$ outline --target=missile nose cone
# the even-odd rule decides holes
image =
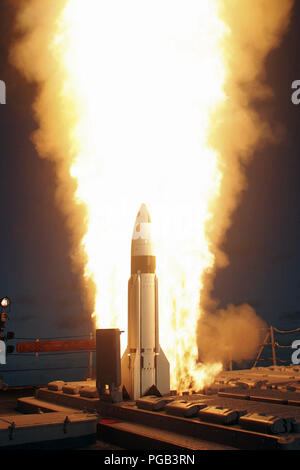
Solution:
[[[145,239],[150,241],[151,237],[150,229],[151,219],[146,205],[142,204],[139,210],[135,221],[133,235],[132,239]]]
[[[137,213],[136,223],[151,223],[151,220],[149,212],[146,205],[143,203],[140,208],[138,214]]]
[[[151,219],[147,208],[145,204],[142,204],[140,208],[135,221],[133,233],[132,237],[131,254],[132,260],[136,257],[136,261],[132,261],[132,273],[137,272],[138,269],[142,272],[155,272],[155,256],[153,252],[152,240],[151,231]]]

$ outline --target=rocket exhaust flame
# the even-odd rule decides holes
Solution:
[[[72,257],[75,265],[83,271],[84,291],[93,301],[97,328],[116,327],[126,330],[127,314],[127,285],[131,222],[141,199],[145,201],[153,218],[153,237],[157,261],[157,274],[160,281],[160,340],[170,363],[171,387],[181,391],[191,388],[200,389],[211,381],[222,366],[221,359],[198,365],[197,329],[199,319],[210,303],[215,270],[227,263],[220,247],[245,182],[242,168],[260,142],[273,137],[272,128],[253,110],[252,98],[263,100],[270,95],[263,82],[265,57],[278,44],[287,26],[292,5],[292,0],[213,0],[185,2],[181,0],[53,0],[28,0],[15,2],[17,11],[16,24],[22,37],[12,49],[12,60],[26,78],[39,84],[34,111],[40,126],[33,139],[40,156],[54,160],[57,171],[57,199],[72,234]]]

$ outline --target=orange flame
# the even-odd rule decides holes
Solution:
[[[80,149],[71,168],[71,174],[78,182],[76,197],[87,204],[89,219],[88,230],[82,242],[88,255],[86,276],[92,275],[97,287],[95,311],[97,326],[102,327],[120,326],[125,329],[127,318],[126,305],[127,285],[125,281],[129,274],[129,251],[132,226],[139,203],[146,201],[155,224],[158,273],[160,281],[160,337],[171,365],[171,384],[178,389],[189,388],[191,377],[199,389],[206,375],[201,367],[197,380],[197,350],[196,335],[202,272],[214,263],[205,235],[205,223],[210,217],[208,206],[211,199],[217,196],[221,176],[217,168],[218,155],[207,146],[206,140],[210,124],[210,114],[225,97],[222,89],[225,75],[220,42],[227,29],[218,17],[217,2],[192,2],[189,8],[171,0],[163,3],[162,16],[158,15],[160,2],[153,2],[150,10],[145,2],[93,2],[93,8],[87,9],[84,2],[69,1],[61,17],[61,29],[65,33],[56,37],[56,44],[68,44],[62,59],[73,96],[83,104],[74,133],[74,140]],[[96,54],[90,44],[97,44]]]
[[[218,363],[198,365],[197,326],[200,314],[200,296],[204,291],[203,274],[215,270],[218,248],[242,185],[238,176],[238,184],[231,178],[232,191],[222,215],[223,192],[228,180],[230,158],[237,153],[228,151],[228,147],[241,128],[238,121],[235,132],[225,136],[219,134],[220,125],[231,118],[226,111],[231,82],[238,89],[233,78],[235,71],[227,67],[232,58],[228,53],[235,37],[230,29],[237,24],[227,20],[241,14],[242,4],[255,20],[255,9],[252,2],[181,0],[154,0],[150,2],[138,0],[68,0],[57,2],[53,0],[32,0],[22,5],[17,24],[26,35],[14,51],[13,60],[29,79],[43,84],[34,109],[41,126],[34,139],[40,154],[57,161],[58,201],[68,217],[69,226],[75,235],[73,257],[76,263],[84,266],[84,278],[92,280],[96,287],[94,316],[98,327],[117,327],[127,330],[127,280],[130,268],[130,244],[132,228],[138,208],[143,201],[147,204],[154,226],[160,294],[160,339],[171,365],[171,386],[181,391],[192,387],[198,389],[211,382],[223,365]],[[272,1],[279,13],[268,20],[267,27],[279,35],[279,25],[287,18],[291,4],[288,0]],[[252,135],[248,144],[247,129],[253,129],[244,119],[245,148],[253,146],[260,138]],[[255,63],[258,69],[273,44],[271,39]],[[237,93],[232,98],[238,109],[245,105],[238,102],[241,95]],[[215,150],[208,143],[215,134]],[[247,43],[247,30],[241,44]],[[246,63],[250,60],[245,47]],[[260,0],[260,6],[269,0]]]

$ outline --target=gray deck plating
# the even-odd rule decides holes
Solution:
[[[79,395],[44,389],[37,390],[35,398],[19,400],[19,407],[24,409],[29,406],[51,411],[50,407],[71,408],[91,411],[96,410],[102,418],[98,430],[99,434],[105,437],[124,441],[129,446],[134,445],[139,435],[141,445],[156,445],[162,448],[170,446],[189,449],[202,448],[268,449],[300,449],[300,443],[300,400],[300,368],[292,367],[285,368],[279,367],[261,368],[239,371],[227,371],[220,374],[213,385],[201,394],[186,395],[179,398],[191,401],[204,400],[210,406],[218,406],[225,407],[238,412],[248,412],[262,413],[283,418],[294,418],[293,431],[278,435],[243,429],[239,423],[228,425],[224,425],[205,421],[203,417],[187,418],[169,415],[164,411],[151,411],[138,409],[135,402],[123,402],[114,404],[94,398],[86,398]],[[108,421],[104,418],[111,418],[115,421]],[[84,386],[84,382],[76,385]],[[90,381],[89,386],[95,385]]]
[[[39,389],[38,394],[39,400],[51,401],[62,405],[71,404],[75,408],[77,398],[79,398],[76,405],[80,408],[84,408],[97,409],[101,417],[108,417],[149,427],[158,429],[167,432],[172,431],[182,436],[182,439],[187,436],[228,446],[243,449],[273,449],[293,446],[298,449],[299,434],[277,436],[250,431],[243,430],[237,425],[231,426],[205,422],[197,418],[190,419],[172,416],[168,415],[164,412],[154,412],[137,409],[134,402],[126,402],[119,404],[110,404],[106,402],[97,401],[74,396],[70,397],[65,395],[61,392],[55,392],[43,389]],[[231,405],[230,408],[235,409],[245,409],[245,405],[249,405],[250,401],[233,400],[225,403],[220,397],[214,396],[208,396],[207,403],[214,404]],[[289,407],[279,407],[282,409],[277,409],[278,405],[271,404],[268,409],[268,413],[275,414],[291,415]],[[257,412],[257,405],[255,409]]]
[[[66,416],[66,412],[55,412],[43,414],[17,415],[6,416],[3,418],[0,417],[0,439],[1,447],[13,447],[36,443],[55,441],[88,436],[96,436],[98,417],[94,415],[90,415],[85,413],[80,413],[71,410]]]

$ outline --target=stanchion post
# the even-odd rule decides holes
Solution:
[[[256,367],[257,364],[260,358],[262,352],[264,348],[267,344],[268,339],[270,335],[270,333],[269,328],[264,339],[263,343],[262,343],[258,353],[255,361],[252,367]]]
[[[90,350],[89,353],[89,378],[91,378],[92,380],[93,374],[93,351]],[[91,331],[89,338],[90,336],[90,340],[93,340],[93,334]]]
[[[273,365],[275,366],[277,365],[276,358],[275,344],[274,337],[274,331],[273,326],[270,326],[270,330],[271,340],[272,349]]]

